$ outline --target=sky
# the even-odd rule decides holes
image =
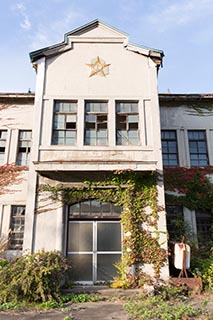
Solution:
[[[64,38],[64,34],[93,20],[98,19],[128,34],[129,42],[157,49],[163,50],[165,55],[163,65],[159,72],[158,87],[160,93],[213,93],[213,0],[208,0],[0,0],[0,92],[28,92],[29,88],[34,93],[36,75],[29,58],[29,52],[62,42]]]

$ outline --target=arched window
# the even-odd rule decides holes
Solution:
[[[68,210],[69,214],[69,219],[84,218],[114,218],[118,218],[121,213],[122,209],[120,206],[115,206],[113,203],[109,202],[101,202],[95,199],[91,200],[89,200],[77,203],[69,206]]]

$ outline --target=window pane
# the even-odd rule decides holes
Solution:
[[[71,271],[72,269],[71,276],[73,281],[91,281],[93,280],[92,273],[92,268],[93,264],[92,261],[93,255],[91,254],[68,254],[68,261],[71,266]]]
[[[98,251],[121,251],[121,230],[120,223],[98,223],[97,228],[97,245]]]
[[[117,273],[117,268],[116,270],[115,263],[121,260],[121,254],[98,254],[97,257],[97,280],[100,281],[106,281],[113,280]]]
[[[78,223],[70,222],[69,224],[69,228],[68,247],[68,252],[81,252],[92,251],[93,247],[93,244],[92,239],[93,241],[92,223]]]
[[[128,115],[128,122],[135,123],[139,122],[138,121],[138,115]]]

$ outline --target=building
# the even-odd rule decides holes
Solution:
[[[185,179],[188,179],[187,175],[194,174],[193,171],[201,170],[206,177],[212,182],[213,148],[213,94],[159,94],[161,118],[162,152],[163,158],[163,163],[165,167],[175,168],[189,168]],[[213,206],[212,199],[213,194],[212,185],[208,186],[207,190],[201,189],[204,188],[202,181],[196,190],[197,194],[191,194],[191,197],[195,196],[194,203],[186,203],[186,205],[178,205],[171,202],[171,199],[167,199],[166,203],[167,207],[167,226],[172,239],[174,236],[174,231],[177,235],[177,229],[171,225],[172,219],[178,214],[179,219],[183,219],[188,226],[188,230],[191,234],[192,239],[201,246],[205,243],[211,242],[212,210]],[[204,198],[206,193],[209,193],[207,203],[202,203],[202,199],[199,199],[200,195]],[[194,190],[196,187],[196,181],[194,181]]]
[[[141,178],[150,182],[154,174],[163,174],[162,155],[163,150],[164,166],[212,166],[213,154],[212,108],[208,108],[213,96],[197,95],[158,95],[157,84],[157,75],[163,59],[163,52],[130,44],[126,34],[96,20],[66,34],[63,43],[32,52],[30,56],[36,72],[36,94],[0,94],[0,108],[1,118],[0,131],[1,137],[0,160],[5,178],[6,192],[3,182],[0,194],[0,235],[7,237],[9,228],[11,237],[8,255],[15,256],[25,251],[34,252],[41,249],[50,250],[59,250],[71,260],[73,268],[73,280],[92,283],[111,280],[115,273],[115,264],[124,255],[133,261],[141,262],[136,251],[137,243],[132,236],[133,232],[127,222],[121,225],[120,216],[122,208],[115,204],[124,203],[123,194],[119,200],[117,194],[118,186],[109,177],[113,173],[134,172],[136,179]],[[148,198],[142,208],[144,220],[137,224],[142,234],[145,230],[158,250],[167,251],[167,231],[165,209],[165,196],[163,180],[158,178],[156,184],[154,205]],[[181,208],[185,220],[189,222],[195,236],[200,226],[196,221],[200,215],[198,211]],[[154,264],[157,260],[147,259],[143,257],[143,270],[152,276],[156,270]],[[169,275],[168,264],[166,263],[159,270],[161,278],[167,279]],[[180,208],[168,203],[168,219]],[[205,115],[190,105],[197,101],[205,111]],[[134,204],[134,210],[139,210],[133,201],[123,206],[127,213]],[[128,180],[118,187],[125,193],[128,188]],[[69,199],[65,198],[66,188],[74,190]],[[86,180],[93,184],[88,189],[90,194],[85,194]],[[112,194],[116,194],[116,201],[112,201]],[[197,149],[193,148],[192,142],[197,145]],[[135,188],[134,198],[139,191]],[[163,149],[161,149],[161,129]]]

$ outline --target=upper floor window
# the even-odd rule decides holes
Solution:
[[[119,145],[138,145],[139,143],[139,126],[138,103],[136,102],[116,102],[116,144]]]
[[[7,131],[5,130],[0,130],[0,165],[3,165],[5,162],[5,151],[6,143],[7,135]]]
[[[206,138],[206,134],[205,130],[189,130],[188,132],[189,148],[190,158],[190,162],[191,166],[207,166],[209,163],[208,158],[207,145]]]
[[[91,102],[87,101],[85,104],[85,125],[84,144],[87,145],[107,145],[108,143],[108,107],[107,102]]]
[[[162,130],[161,133],[162,147],[163,165],[166,166],[178,166],[179,163],[178,158],[177,138],[175,130]]]
[[[29,166],[30,158],[31,147],[32,131],[30,131],[20,130],[19,132],[18,151],[16,164],[18,165]]]
[[[11,217],[10,228],[11,232],[10,236],[9,249],[12,250],[22,250],[24,234],[25,213],[25,206],[19,206],[13,205],[11,209]]]
[[[75,101],[56,101],[54,105],[53,127],[52,144],[55,145],[75,145],[76,143],[77,131],[77,102]]]

